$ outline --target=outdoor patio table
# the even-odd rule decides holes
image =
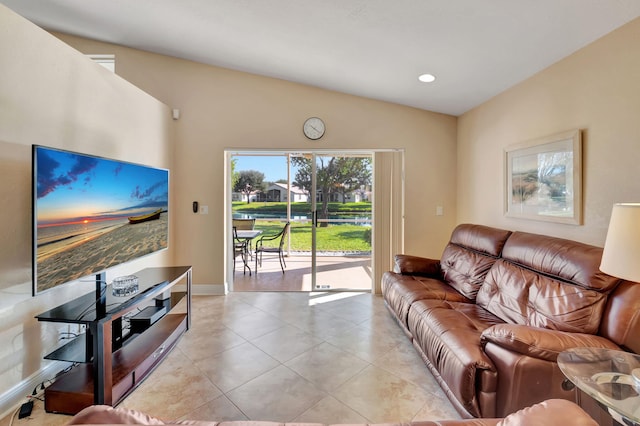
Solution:
[[[251,240],[252,240],[259,236],[264,232],[261,230],[253,229],[255,230],[236,230],[237,238],[241,240],[247,240],[248,253],[252,258],[252,254],[250,249],[251,245]]]

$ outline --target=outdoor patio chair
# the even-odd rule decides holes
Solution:
[[[239,230],[253,230],[255,226],[256,218],[232,218],[232,226]],[[252,242],[248,241],[247,251],[250,257],[252,253]]]
[[[233,230],[233,237],[234,255],[233,259],[234,263],[234,271],[235,273],[236,261],[237,256],[241,256],[243,263],[243,276],[248,269],[250,275],[251,277],[251,271],[250,267],[248,263],[248,258],[249,252],[248,247],[249,241],[245,239],[238,238],[237,229],[234,225]]]
[[[277,253],[282,271],[284,275],[286,264],[284,258],[284,254],[283,247],[291,223],[287,222],[282,230],[276,235],[264,235],[257,240],[255,248],[255,260],[256,264],[255,269],[257,274],[258,265],[262,266],[262,253]],[[273,241],[279,239],[278,247],[271,247],[262,245],[264,242]]]

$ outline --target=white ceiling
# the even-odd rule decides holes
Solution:
[[[44,28],[205,63],[449,114],[460,115],[640,15],[640,1],[636,0],[0,0],[11,9]],[[430,84],[419,83],[416,76],[425,72],[436,74],[437,80]]]

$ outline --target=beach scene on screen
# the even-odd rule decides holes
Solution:
[[[168,200],[169,176],[166,170],[41,147],[37,147],[35,164],[37,181],[35,193],[36,225],[36,275],[38,292],[103,271],[108,268],[168,247]]]

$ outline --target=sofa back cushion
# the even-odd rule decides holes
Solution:
[[[602,252],[601,248],[573,241],[540,235],[521,232],[514,232],[504,246],[501,259],[493,265],[477,295],[477,303],[506,322],[563,331],[588,333],[593,334],[597,333],[607,299],[607,294],[617,286],[620,280],[603,273],[599,269]]]
[[[444,281],[468,298],[474,301],[478,291],[491,267],[498,259],[507,240],[512,232],[480,225],[462,224],[454,229],[450,240],[441,257],[440,266]]]

